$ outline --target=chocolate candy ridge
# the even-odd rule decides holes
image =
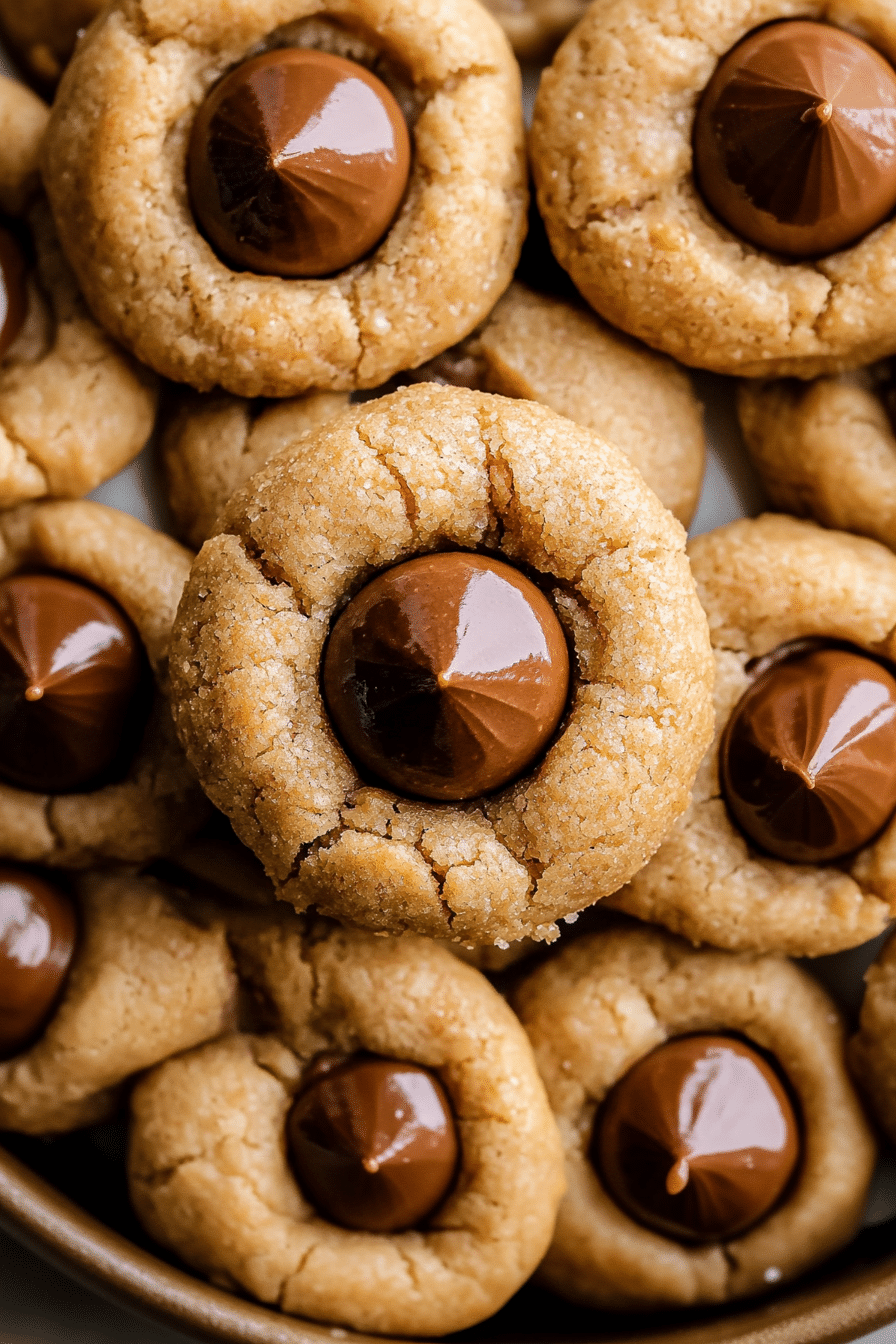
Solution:
[[[328,1058],[321,1070],[311,1066],[310,1081],[301,1091],[287,1118],[288,1151],[301,1189],[323,1216],[344,1227],[386,1234],[418,1226],[440,1206],[453,1183],[459,1155],[459,1141],[450,1103],[438,1078],[429,1070],[414,1064],[359,1055],[338,1063]]]
[[[832,25],[804,20],[785,20],[762,28],[747,36],[723,58],[702,97],[694,127],[695,171],[700,190],[710,207],[736,234],[759,247],[797,257],[819,256],[844,248],[884,221],[896,206],[896,70],[864,41]]]
[[[73,903],[66,893],[28,871],[4,865],[0,867],[0,1059],[10,1058],[25,1049],[39,1033],[57,1001],[74,954],[77,928]]]
[[[826,863],[847,855],[873,839],[896,808],[896,678],[877,661],[856,651],[832,647],[813,649],[773,663],[759,675],[734,708],[720,746],[719,767],[723,793],[734,820],[753,842],[778,858],[799,863]]]
[[[604,1184],[617,1203],[636,1220],[664,1234],[685,1241],[718,1241],[741,1235],[771,1211],[785,1192],[800,1157],[799,1127],[790,1099],[775,1072],[754,1049],[738,1040],[720,1035],[703,1034],[673,1039],[639,1060],[608,1094],[595,1125],[590,1156]]]
[[[318,50],[276,49],[237,66],[213,88],[197,114],[189,146],[188,175],[191,204],[199,226],[216,249],[232,266],[262,274],[301,278],[331,275],[355,263],[371,251],[387,232],[402,201],[410,171],[410,141],[404,117],[386,85],[359,64]]]
[[[74,580],[47,574],[19,574],[0,582],[0,778],[17,787],[46,793],[61,793],[84,787],[97,780],[116,763],[141,706],[139,692],[146,664],[142,646],[131,622],[109,598]]]
[[[482,555],[446,551],[406,562],[378,576],[351,601],[334,626],[323,660],[323,690],[330,715],[351,756],[398,791],[444,800],[471,798],[502,786],[527,768],[546,747],[565,708],[569,677],[569,657],[562,629],[550,603],[533,583],[511,566]]]

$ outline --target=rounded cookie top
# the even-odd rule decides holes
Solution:
[[[538,405],[461,389],[420,385],[351,409],[275,459],[234,496],[194,566],[180,610],[171,662],[178,730],[207,792],[265,864],[282,897],[370,927],[481,942],[555,936],[554,921],[614,891],[651,854],[688,800],[694,770],[709,738],[711,671],[704,623],[684,554],[684,534],[617,448]],[[319,686],[321,656],[336,614],[378,572],[433,550],[456,549],[489,553],[526,571],[552,604],[572,649],[569,705],[548,751],[522,777],[493,794],[461,804],[425,803],[363,778],[333,733]]]
[[[453,344],[483,318],[510,280],[525,228],[526,190],[519,72],[502,32],[472,0],[380,0],[372,7],[352,1],[332,20],[314,0],[245,0],[196,12],[178,0],[151,4],[120,0],[103,13],[69,67],[54,106],[45,152],[45,179],[54,209],[64,223],[66,252],[94,309],[110,331],[145,362],[173,379],[206,391],[218,385],[243,396],[290,396],[306,390],[369,387]],[[372,70],[395,94],[412,131],[413,152],[410,176],[398,214],[383,239],[366,258],[322,278],[288,279],[230,267],[204,238],[191,210],[186,171],[189,140],[199,108],[216,82],[236,65],[280,47],[319,49]],[[97,120],[99,106],[119,109],[120,117]]]

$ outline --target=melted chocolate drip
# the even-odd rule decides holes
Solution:
[[[737,823],[756,844],[781,859],[804,863],[826,863],[850,853],[873,838],[896,809],[896,679],[874,659],[837,648],[828,647],[772,665],[756,679],[735,708],[723,738],[720,753],[720,772],[726,801]]]
[[[568,687],[569,657],[561,627],[546,597],[513,567],[478,555],[453,552],[421,557],[379,575],[348,606],[335,625],[324,657],[323,684],[329,712],[350,753],[370,770],[397,789],[440,800],[472,797],[501,786],[524,770],[546,748],[564,709]]]
[[[100,778],[118,759],[139,705],[138,693],[144,672],[144,656],[139,639],[129,620],[108,598],[73,580],[47,575],[17,575],[0,582],[0,777],[12,785],[40,792],[60,793],[84,787]]]
[[[321,1215],[342,1226],[380,1233],[394,1232],[419,1225],[437,1210],[453,1183],[459,1155],[458,1136],[449,1101],[437,1077],[427,1069],[412,1064],[360,1056],[339,1062],[327,1055],[324,1067],[311,1066],[306,1083],[288,1117],[287,1132],[290,1155],[299,1184]]]
[[[695,159],[699,185],[710,206],[737,234],[760,247],[804,258],[845,248],[887,218],[896,205],[896,72],[869,44],[831,25],[797,20],[769,25],[746,38],[723,59],[702,99],[695,126]]]
[[[383,83],[359,64],[315,50],[286,49],[271,51],[236,68],[212,90],[196,117],[189,152],[189,179],[192,207],[202,230],[220,253],[238,268],[286,277],[315,277],[339,272],[367,254],[386,233],[402,201],[410,169],[410,143],[406,124],[395,99]]]
[[[50,885],[32,873],[4,865],[0,870],[0,1058],[10,1058],[25,1049],[40,1032],[56,1003],[74,954],[76,938],[76,919],[72,900],[60,889]]]
[[[599,1115],[592,1142],[592,1159],[607,1189],[620,1206],[641,1223],[681,1240],[714,1241],[737,1237],[769,1213],[782,1196],[796,1168],[800,1150],[797,1120],[786,1092],[770,1066],[751,1047],[724,1036],[702,1035],[675,1039],[645,1056],[612,1088]]]

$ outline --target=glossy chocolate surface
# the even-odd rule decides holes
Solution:
[[[7,1059],[19,1053],[31,1043],[51,1014],[62,987],[74,953],[76,938],[76,919],[73,903],[66,893],[25,870],[3,865],[0,869],[0,1058]]]
[[[568,689],[569,658],[563,632],[547,598],[512,566],[475,554],[452,552],[420,557],[380,574],[352,600],[335,624],[323,661],[323,687],[330,715],[351,756],[397,790],[441,800],[470,798],[497,788],[524,771],[546,747],[563,713]]]
[[[211,91],[196,116],[189,149],[188,174],[191,203],[198,225],[218,252],[235,268],[284,277],[315,277],[337,273],[362,258],[384,237],[401,203],[410,171],[410,142],[406,122],[392,94],[380,80],[357,63],[316,50],[278,49],[249,60],[226,75]]]
[[[801,20],[790,20],[763,27],[742,40],[720,63],[699,105],[694,132],[695,168],[699,188],[710,207],[736,234],[757,246],[797,257],[824,255],[850,245],[888,217],[896,206],[896,70],[863,40],[831,25]]]
[[[874,837],[896,808],[896,678],[875,660],[845,649],[827,648],[789,658],[759,675],[734,709],[720,747],[720,774],[726,803],[739,826],[757,844],[778,858],[803,863],[827,863],[854,851]]]
[[[0,360],[4,357],[21,330],[27,313],[26,267],[24,257],[18,244],[8,231],[0,226]]]
[[[0,778],[16,787],[54,794],[85,787],[111,767],[119,754],[137,698],[144,667],[143,647],[131,623],[112,601],[77,581],[50,575],[15,575],[0,583]]]
[[[438,1209],[453,1183],[459,1155],[459,1142],[450,1103],[437,1077],[426,1068],[391,1060],[356,1055],[334,1067],[311,1073],[287,1119],[288,1148],[300,1187],[317,1210],[327,1219],[346,1227],[381,1233],[398,1231],[419,1225]]]
[[[800,1156],[799,1128],[791,1103],[774,1071],[757,1052],[736,1039],[706,1034],[674,1039],[645,1056],[612,1088],[597,1118],[592,1145],[592,1158],[605,1186],[617,1203],[635,1219],[658,1231],[682,1240],[716,1241],[738,1236],[769,1213],[783,1194]]]

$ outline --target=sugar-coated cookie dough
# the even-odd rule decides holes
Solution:
[[[815,957],[855,946],[880,933],[896,909],[896,825],[892,820],[877,839],[843,864],[816,866],[779,861],[756,850],[731,819],[720,791],[717,760],[720,739],[730,714],[750,682],[747,664],[790,640],[817,636],[843,640],[891,659],[896,655],[896,556],[877,543],[781,515],[768,515],[733,523],[693,540],[689,549],[697,589],[708,618],[716,663],[716,733],[696,780],[692,803],[653,858],[609,903],[643,919],[663,924],[697,943]]]
[[[35,256],[27,277],[27,309],[22,327],[0,362],[0,509],[43,496],[74,497],[84,495],[125,466],[143,448],[154,422],[157,394],[155,378],[117,347],[90,315],[63,254],[46,201],[38,195],[38,154],[50,111],[25,87],[0,75],[0,209],[20,218],[32,241]]]
[[[849,1062],[853,1074],[871,1105],[877,1120],[892,1141],[896,1141],[896,939],[890,938],[865,976],[866,987],[860,1014],[859,1030],[849,1043]]]
[[[291,915],[246,921],[231,932],[240,972],[270,1004],[277,1022],[272,1035],[231,1035],[160,1066],[134,1092],[129,1167],[133,1205],[152,1236],[212,1278],[291,1312],[364,1331],[432,1336],[471,1326],[495,1312],[532,1273],[550,1241],[563,1182],[559,1139],[525,1034],[503,1000],[481,975],[422,938],[386,939],[333,926],[309,926]],[[436,1071],[451,1101],[462,1147],[457,1180],[444,1202],[421,1229],[389,1234],[345,1230],[318,1214],[304,1197],[285,1160],[284,1124],[305,1065],[321,1051],[368,1052],[385,1058],[411,1061]]]
[[[282,899],[367,927],[479,943],[554,938],[556,921],[612,892],[650,856],[688,802],[693,776],[711,735],[711,666],[705,626],[684,553],[684,533],[619,450],[542,406],[458,388],[419,385],[346,411],[259,472],[232,498],[194,565],[179,612],[170,665],[178,732],[208,794],[263,862]],[[335,737],[322,701],[318,666],[333,614],[379,570],[446,545],[486,549],[538,573],[574,648],[572,703],[546,756],[517,781],[490,796],[462,804],[425,804],[364,783]]]
[[[91,584],[117,602],[136,627],[158,686],[146,729],[125,777],[89,791],[48,795],[0,784],[0,855],[23,862],[84,868],[103,861],[143,862],[168,851],[200,825],[209,808],[175,736],[168,700],[168,644],[175,612],[190,565],[190,554],[173,540],[124,513],[91,501],[39,503],[0,513],[0,577],[24,568],[48,569]]]
[[[70,57],[79,34],[102,8],[103,0],[27,0],[26,4],[14,0],[0,0],[0,32],[33,80],[43,86],[51,86],[56,83]]]
[[[519,71],[502,32],[474,0],[339,0],[324,11],[320,0],[242,0],[198,8],[185,0],[119,0],[108,7],[80,46],[60,86],[46,143],[45,180],[55,212],[66,223],[64,245],[90,303],[107,328],[143,361],[171,378],[207,391],[217,385],[242,396],[289,396],[308,390],[377,386],[399,370],[430,357],[462,338],[486,315],[510,281],[525,229],[526,189]],[[187,196],[185,161],[191,125],[207,91],[226,70],[268,45],[335,45],[389,77],[389,70],[401,72],[414,122],[414,158],[405,202],[384,240],[370,256],[331,278],[295,280],[234,271],[218,258],[195,225]]]
[[[24,1052],[0,1064],[0,1128],[39,1134],[58,1132],[106,1119],[117,1110],[123,1081],[170,1056],[219,1034],[233,1024],[236,982],[222,920],[203,922],[174,904],[162,886],[150,879],[128,875],[91,874],[78,880],[79,936],[74,960],[60,1001],[40,1038]]]
[[[201,394],[185,390],[175,395],[174,409],[162,435],[161,452],[169,503],[184,541],[198,549],[212,533],[218,516],[231,494],[275,455],[347,407],[348,397],[343,393],[316,393],[263,406],[224,394]]]
[[[661,1308],[719,1302],[762,1292],[805,1271],[851,1239],[859,1226],[876,1157],[875,1144],[845,1070],[843,1025],[834,1004],[813,979],[782,958],[695,950],[661,931],[626,928],[580,939],[533,973],[517,990],[513,1001],[529,1034],[560,1130],[566,1155],[568,1191],[561,1205],[554,1242],[538,1274],[542,1282],[575,1301],[601,1309]],[[608,1194],[587,1154],[596,1112],[609,1089],[643,1056],[672,1037],[700,1032],[736,1033],[773,1056],[792,1088],[801,1113],[803,1158],[795,1181],[776,1208],[749,1231],[724,1243],[690,1245],[650,1230],[629,1217]]]
[[[796,515],[810,516],[826,526],[869,536],[896,550],[896,432],[885,399],[891,383],[890,366],[881,363],[864,370],[803,384],[790,380],[742,382],[738,390],[738,415],[750,455],[774,507]]]
[[[692,134],[696,107],[720,59],[745,35],[764,24],[791,16],[824,20],[861,34],[887,58],[896,61],[896,14],[871,0],[852,0],[833,6],[814,0],[794,6],[786,0],[694,0],[684,8],[675,0],[595,0],[542,77],[532,125],[531,153],[540,206],[555,253],[587,299],[607,320],[685,363],[729,374],[809,377],[856,367],[896,351],[896,224],[892,219],[846,250],[811,261],[784,261],[741,240],[711,213],[697,192],[692,174]]]
[[[522,60],[536,60],[548,57],[555,46],[579,20],[587,8],[587,0],[484,0],[485,4],[504,29],[518,57]]]

